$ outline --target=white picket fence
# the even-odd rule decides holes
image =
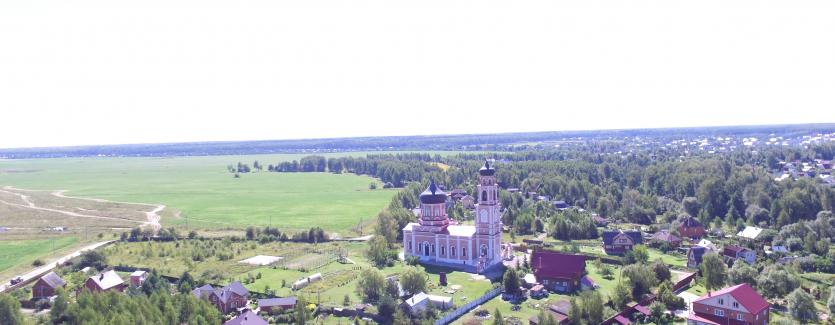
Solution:
[[[489,300],[494,298],[503,292],[501,287],[492,290],[488,292],[484,295],[476,299],[471,301],[449,313],[445,316],[435,322],[435,325],[446,325],[452,322],[471,310]]]

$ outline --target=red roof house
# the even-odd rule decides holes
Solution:
[[[531,257],[531,266],[538,282],[550,290],[557,292],[569,293],[581,289],[581,278],[586,274],[585,265],[586,256],[543,250],[535,250]]]
[[[682,220],[678,229],[679,231],[679,235],[684,238],[698,239],[705,235],[706,232],[704,227],[698,219],[691,216],[688,216]]]
[[[693,301],[691,313],[688,317],[688,325],[768,325],[770,304],[755,291],[747,282],[739,285],[725,288],[721,290],[709,293]]]
[[[56,295],[56,289],[66,286],[66,282],[61,278],[54,272],[50,272],[40,278],[33,286],[32,291],[33,299],[39,299],[48,298]]]

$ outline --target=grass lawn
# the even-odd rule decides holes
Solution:
[[[0,275],[7,275],[7,271],[11,271],[15,269],[19,266],[24,269],[30,269],[33,261],[39,258],[45,263],[50,261],[44,257],[54,251],[57,253],[80,242],[78,237],[57,237],[52,239],[18,240],[0,240],[0,271]]]
[[[305,229],[318,224],[329,231],[347,232],[361,221],[369,221],[388,203],[397,190],[368,190],[369,184],[377,181],[367,177],[350,174],[339,175],[327,173],[279,173],[263,172],[243,174],[236,180],[226,169],[227,165],[242,162],[250,164],[256,160],[265,165],[302,158],[304,154],[283,154],[278,155],[216,156],[153,158],[146,157],[33,159],[19,160],[0,160],[0,186],[12,186],[25,189],[53,190],[68,190],[65,195],[140,203],[165,204],[168,208],[163,212],[162,225],[176,225],[206,228],[242,228],[249,225],[265,226],[271,224],[286,229]],[[329,157],[352,155],[361,156],[367,153],[353,152],[323,155]],[[328,221],[311,224],[311,220]]]
[[[592,263],[587,263],[586,268],[588,275],[596,284],[600,286],[599,290],[601,294],[604,298],[604,300],[614,292],[615,287],[621,280],[621,267],[613,265],[608,265],[612,270],[612,279],[607,279],[603,278],[600,274],[600,270]]]

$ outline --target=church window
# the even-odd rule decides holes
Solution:
[[[440,249],[441,255],[445,255],[445,246],[441,246],[441,251]]]
[[[455,246],[451,246],[450,251],[451,256],[455,258],[456,252]]]
[[[487,193],[488,192],[484,191],[482,193],[482,202],[486,202],[487,200]]]
[[[462,248],[462,256],[465,257],[467,256],[467,251],[466,247],[464,248]]]

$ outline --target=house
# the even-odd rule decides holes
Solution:
[[[523,287],[527,288],[531,288],[538,284],[536,277],[534,274],[528,273],[522,279],[522,283]]]
[[[49,298],[56,295],[56,289],[66,286],[66,282],[54,272],[49,272],[36,281],[32,288],[32,300],[44,299]]]
[[[546,288],[542,285],[538,284],[533,286],[530,290],[530,297],[535,299],[539,299],[544,298],[548,296],[548,292]]]
[[[561,210],[564,210],[569,208],[570,207],[565,201],[561,200],[556,200],[558,201],[554,201],[553,204],[554,208]]]
[[[293,296],[289,296],[291,297],[278,298],[260,299],[257,301],[259,310],[263,312],[270,313],[277,309],[286,310],[291,310],[296,307],[297,299]]]
[[[603,232],[603,239],[604,249],[607,254],[612,254],[619,255],[631,250],[636,245],[642,244],[643,240],[640,231],[630,230],[625,231],[621,230],[607,230]]]
[[[238,308],[247,307],[249,294],[248,290],[239,282],[236,281],[224,287],[220,288],[215,288],[210,285],[205,285],[193,290],[192,294],[199,299],[205,299],[218,308],[218,310],[225,314]]]
[[[659,246],[665,243],[669,245],[674,248],[680,246],[681,242],[682,242],[681,238],[673,234],[667,230],[661,230],[651,235],[650,239],[652,243]]]
[[[609,223],[609,219],[598,215],[597,214],[593,214],[592,217],[592,219],[596,226],[600,227],[604,227],[608,225]]]
[[[700,238],[704,236],[706,232],[704,227],[701,223],[697,218],[691,216],[687,216],[681,220],[678,229],[680,236],[686,238],[696,239]]]
[[[451,297],[428,295],[424,292],[420,292],[405,300],[402,306],[408,310],[413,315],[421,314],[430,304],[437,309],[445,310],[453,307],[453,303]]]
[[[560,252],[543,250],[539,249],[534,251],[531,257],[531,267],[538,282],[549,290],[562,293],[570,293],[581,289],[581,279],[586,274],[585,265],[586,256],[580,255],[568,254]]]
[[[131,273],[130,278],[130,283],[132,287],[140,287],[144,283],[148,276],[148,272],[142,270],[138,270]]]
[[[559,300],[555,304],[549,305],[547,309],[546,308],[547,315],[553,316],[554,320],[559,324],[567,324],[570,317],[568,317],[571,307],[570,302],[565,300]],[[533,325],[537,325],[543,322],[543,320],[539,320],[537,316],[533,316],[529,318],[529,324]]]
[[[772,254],[776,253],[783,254],[787,254],[791,251],[785,246],[777,245],[773,245],[771,246],[764,246],[764,250],[766,254]]]
[[[111,291],[124,292],[126,285],[121,277],[113,270],[111,270],[89,277],[85,282],[83,288],[88,290],[93,293]]]
[[[450,193],[449,195],[452,199],[456,201],[460,201],[464,196],[468,195],[466,191],[462,189],[453,189]]]
[[[723,250],[723,255],[726,261],[726,262],[735,260],[740,259],[750,264],[756,263],[756,252],[750,249],[734,245],[727,245]]]
[[[704,246],[700,246],[696,245],[689,248],[687,254],[688,259],[687,266],[689,268],[699,268],[700,264],[701,264],[703,255],[708,252],[713,251],[709,248]]]
[[[743,283],[714,292],[710,292],[692,302],[692,308],[688,320],[688,325],[767,325],[769,320],[769,303],[747,283]]]
[[[222,324],[225,325],[268,325],[269,323],[265,320],[258,316],[258,315],[249,309],[240,315]]]
[[[752,241],[757,239],[764,229],[759,227],[751,226],[747,226],[746,228],[741,231],[737,233],[737,236],[743,239],[752,240]]]
[[[702,239],[698,241],[696,245],[699,246],[700,246],[710,249],[708,250],[718,251],[718,246],[717,246],[711,241],[706,239]]]
[[[461,203],[464,208],[469,209],[475,209],[475,199],[472,195],[467,195],[461,198]]]

